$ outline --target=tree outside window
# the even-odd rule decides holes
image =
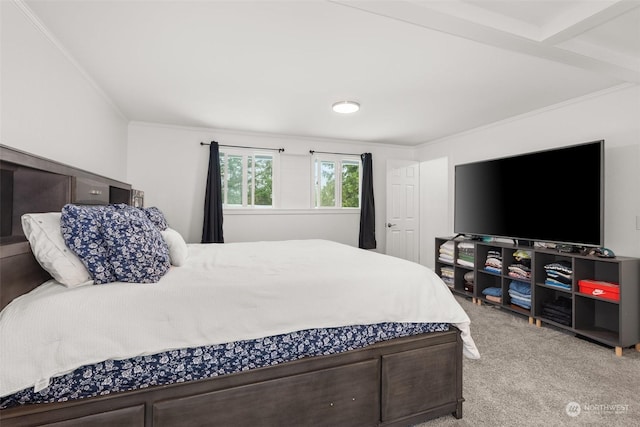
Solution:
[[[333,156],[314,156],[313,167],[314,165],[314,205],[318,208],[360,208],[360,194],[361,170],[359,158],[345,158]]]
[[[273,167],[274,159],[272,155],[249,152],[242,153],[230,152],[220,152],[220,158],[222,182],[223,203],[224,207],[273,207]]]
[[[342,208],[359,208],[360,204],[360,162],[346,161],[342,161]]]

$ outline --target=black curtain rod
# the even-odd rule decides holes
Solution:
[[[325,154],[341,155],[356,156],[360,156],[361,154],[348,153],[330,152],[325,152],[319,151],[309,150],[309,153],[312,155],[316,153]]]
[[[229,145],[219,144],[219,146],[224,147],[243,148],[260,150],[277,151],[280,153],[285,151],[285,149],[283,148],[271,148],[253,147],[247,146]],[[210,143],[200,142],[201,147],[202,146],[208,146],[212,145]]]

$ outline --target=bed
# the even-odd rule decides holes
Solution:
[[[1,298],[0,331],[2,367],[0,373],[0,423],[4,425],[129,425],[133,426],[232,425],[363,425],[409,425],[447,414],[462,417],[462,357],[480,357],[470,335],[469,320],[444,283],[431,270],[410,262],[324,240],[207,244],[186,244],[175,230],[163,230],[172,263],[156,282],[144,283],[111,282],[98,285],[91,281],[69,286],[49,274],[33,256],[40,253],[15,224],[18,217],[54,218],[70,206],[82,206],[78,179],[109,186],[109,195],[120,198],[131,186],[1,146],[3,170],[13,171],[13,223],[5,228],[0,249]],[[39,173],[56,175],[63,182],[46,193],[61,194],[38,206],[25,194],[39,181]],[[120,206],[112,196],[105,205]],[[3,183],[3,206],[8,191]],[[88,194],[99,192],[89,185]]]

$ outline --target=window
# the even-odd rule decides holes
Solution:
[[[313,155],[313,168],[314,206],[317,208],[360,208],[360,194],[361,172],[360,160],[358,157],[322,156]]]
[[[233,150],[220,151],[220,160],[222,184],[223,202],[223,207],[274,207],[274,187],[273,183],[274,169],[274,155],[251,151]]]

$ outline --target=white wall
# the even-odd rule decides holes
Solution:
[[[4,145],[87,170],[115,179],[126,181],[126,167],[127,121],[102,93],[66,55],[45,30],[36,26],[33,17],[14,2],[0,1],[1,28],[0,133],[0,141]]]
[[[604,139],[605,143],[605,246],[611,249],[618,255],[640,257],[640,231],[636,229],[636,216],[640,216],[640,86],[625,86],[579,99],[469,132],[420,146],[416,153],[418,160],[426,161],[444,157],[448,158],[448,179],[440,182],[441,188],[453,188],[453,178],[454,165],[474,161]],[[448,210],[448,229],[422,233],[423,245],[433,245],[436,235],[451,235],[453,231],[453,193],[449,190],[448,205],[441,208]],[[548,171],[532,171],[531,179],[535,180],[535,173],[548,173]],[[429,212],[423,212],[423,221],[429,221]],[[437,221],[441,212],[435,209],[433,213]],[[579,185],[579,176],[575,183]]]
[[[420,263],[431,268],[435,268],[435,244],[433,239],[423,238],[423,236],[442,236],[448,234],[449,214],[448,206],[449,200],[448,173],[448,157],[442,157],[420,162],[420,224],[421,228],[420,235]]]
[[[128,160],[128,177],[134,188],[145,191],[145,206],[157,206],[164,212],[171,227],[179,231],[188,242],[199,242],[201,238],[203,217],[205,187],[209,148],[198,143],[216,140],[221,144],[286,149],[282,156],[289,156],[285,163],[290,167],[283,171],[282,181],[286,183],[280,196],[287,201],[281,208],[268,213],[224,211],[224,230],[225,242],[233,242],[253,240],[275,240],[299,238],[324,238],[358,246],[359,212],[319,211],[308,208],[310,204],[310,165],[309,150],[359,154],[365,152],[372,152],[374,177],[374,195],[376,207],[376,237],[379,251],[384,252],[385,244],[385,217],[386,203],[385,192],[387,159],[412,159],[414,150],[410,148],[342,141],[197,128],[177,127],[145,123],[131,123],[129,127]],[[303,197],[295,197],[288,193],[297,189],[309,192]],[[308,162],[296,160],[307,158]]]

